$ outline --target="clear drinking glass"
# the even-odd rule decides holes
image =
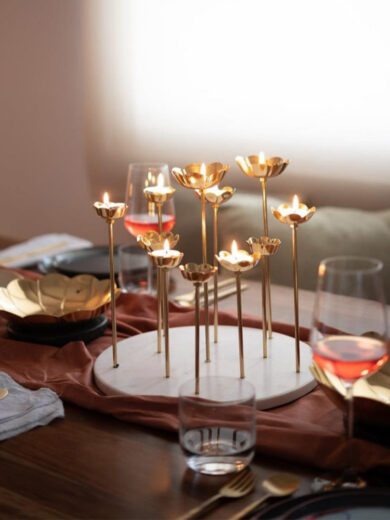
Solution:
[[[131,292],[147,292],[147,271],[149,267],[149,260],[142,249],[137,245],[122,245],[118,247],[118,280],[121,290],[126,293]],[[153,266],[153,278],[155,278],[155,273],[156,269]]]
[[[132,236],[136,237],[152,230],[158,232],[158,219],[157,210],[154,203],[150,203],[146,199],[143,191],[146,187],[157,186],[159,179],[165,187],[169,185],[169,169],[168,164],[162,163],[131,163],[129,166],[126,193],[126,203],[128,207],[124,220],[125,227]],[[175,213],[173,197],[162,206],[162,223],[163,231],[171,231],[175,224]],[[153,292],[152,287],[152,268],[149,261],[148,274],[148,292]]]
[[[200,378],[200,393],[195,395],[195,380],[191,380],[183,384],[179,390],[179,402],[180,444],[187,461],[188,466],[195,471],[206,474],[219,475],[240,471],[250,463],[253,457],[256,437],[255,402],[255,391],[253,385],[246,380],[234,378],[217,376]]]
[[[388,333],[385,300],[382,279],[382,261],[371,258],[347,256],[324,259],[320,264],[318,274],[318,281],[311,334],[311,344],[313,351],[313,360],[320,368],[338,377],[343,384],[348,405],[347,424],[347,441],[353,438],[353,386],[358,379],[368,377],[382,366],[388,358]],[[335,486],[361,487],[365,482],[355,474],[350,453],[350,466],[339,479],[331,484]]]

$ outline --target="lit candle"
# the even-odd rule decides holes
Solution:
[[[100,217],[107,219],[115,219],[123,217],[126,209],[125,203],[119,202],[110,202],[109,195],[106,191],[103,196],[103,202],[97,200],[93,205],[96,211]]]
[[[155,199],[161,197],[172,195],[176,191],[170,186],[164,186],[164,177],[162,173],[160,173],[157,178],[157,185],[144,188],[144,193],[147,199],[149,199],[148,194],[151,199]],[[160,202],[157,200],[152,200],[152,202]]]
[[[255,254],[251,254],[244,250],[238,250],[237,243],[234,239],[232,243],[231,254],[227,251],[220,251],[219,255],[216,257],[218,261],[222,266],[231,271],[245,271],[254,267],[259,259],[259,255]]]
[[[156,250],[149,253],[152,256],[158,258],[171,259],[175,259],[181,256],[182,254],[181,252],[173,249],[170,249],[169,241],[166,239],[164,242],[164,248],[162,249]]]
[[[285,204],[280,205],[276,210],[272,207],[272,211],[275,217],[280,221],[286,224],[299,224],[309,220],[316,210],[316,207],[308,208],[307,204],[300,203],[298,196],[294,195],[291,205]]]

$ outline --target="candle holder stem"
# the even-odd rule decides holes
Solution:
[[[266,301],[267,305],[268,327],[268,335],[269,339],[272,339],[272,311],[271,300],[270,277],[270,273],[269,258],[266,258],[265,265],[265,271],[267,299]],[[260,179],[262,190],[263,214],[263,228],[264,234],[267,238],[269,236],[268,223],[267,194],[266,189],[266,181],[265,177]]]
[[[297,225],[291,225],[292,233],[292,244],[293,266],[294,288],[294,304],[295,326],[295,340],[296,362],[296,372],[299,373],[300,371],[300,355],[299,332],[299,306],[298,283],[298,262],[297,239]]]
[[[112,341],[113,355],[113,368],[117,368],[119,365],[117,361],[117,337],[116,316],[115,293],[115,281],[114,258],[114,247],[113,230],[114,222],[113,218],[108,220],[109,240],[109,253],[110,275],[111,304]]]
[[[200,297],[200,283],[194,283],[195,289],[195,394],[198,395],[200,390],[199,388],[200,358],[200,305],[199,301]]]
[[[240,369],[240,378],[243,379],[245,378],[244,361],[243,332],[242,314],[241,295],[241,279],[240,275],[241,275],[240,271],[236,271],[236,276],[237,301],[238,330],[239,336],[239,347]]]
[[[217,269],[214,275],[214,343],[218,343],[218,281],[218,262],[216,258],[218,254],[218,211],[219,207],[216,203],[213,207],[214,213],[213,229],[214,237],[213,235],[214,255],[214,263],[213,265],[217,267]]]
[[[162,234],[163,232],[162,212],[162,203],[155,203],[157,208],[158,218],[158,230],[159,234]]]
[[[206,202],[204,190],[201,190],[201,200],[202,240],[202,261],[205,265],[207,262],[207,246],[206,223]],[[209,329],[209,316],[208,293],[208,286],[207,281],[204,285],[204,299],[205,321],[205,331],[206,353],[206,362],[211,362],[210,352]]]
[[[162,338],[162,329],[163,325],[162,314],[162,308],[163,304],[162,299],[163,294],[161,280],[161,271],[158,267],[157,272],[157,322],[158,320],[157,327],[157,353],[161,354],[162,350],[161,346]]]
[[[169,306],[168,299],[168,269],[162,268],[161,276],[163,284],[163,314],[164,324],[165,346],[165,372],[166,378],[170,378],[170,363],[169,340],[169,309],[168,304]]]
[[[262,258],[261,272],[262,274],[262,315],[263,313],[262,320],[262,328],[263,350],[263,358],[267,358],[267,310],[266,303],[267,299],[266,288],[266,258],[264,255]]]

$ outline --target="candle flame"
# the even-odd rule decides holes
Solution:
[[[299,210],[299,203],[300,205],[299,199],[297,195],[294,195],[293,200],[292,206],[294,210]]]
[[[103,195],[103,200],[104,204],[109,204],[110,200],[109,201],[109,196],[108,192],[105,192]]]
[[[170,249],[169,242],[167,238],[164,242],[164,248],[166,255]]]
[[[159,173],[158,177],[157,178],[157,185],[159,188],[164,187],[164,177],[163,173]]]
[[[266,163],[265,155],[263,151],[260,151],[259,156],[259,164],[261,165],[265,165]]]
[[[231,251],[233,256],[236,257],[237,255],[238,250],[237,243],[234,239],[232,242],[232,244]]]
[[[201,166],[200,170],[201,176],[202,174],[205,180],[206,178],[206,167],[205,163],[202,163]]]

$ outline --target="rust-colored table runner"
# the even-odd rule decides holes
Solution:
[[[43,345],[34,345],[13,340],[7,337],[5,320],[0,319],[0,369],[5,371],[21,384],[34,390],[43,386],[53,389],[64,401],[112,415],[122,420],[168,430],[177,430],[178,425],[177,410],[177,398],[152,397],[104,396],[95,386],[93,378],[93,366],[95,358],[112,343],[110,327],[103,336],[86,345],[82,342],[72,342],[60,348]],[[325,469],[339,469],[346,466],[347,453],[341,412],[318,387],[308,395],[290,404],[271,410],[257,412],[257,450],[261,453]],[[128,294],[120,297],[117,302],[118,335],[119,339],[156,329],[156,301],[152,296]],[[356,438],[353,442],[354,458],[360,471],[382,466],[390,468],[390,449]],[[170,304],[170,327],[190,325],[194,324],[194,311]],[[233,314],[220,312],[220,324],[235,325],[237,320]],[[275,323],[274,331],[294,336],[293,326]],[[245,315],[244,326],[261,327],[261,321]],[[308,340],[308,329],[301,329],[301,340]]]

